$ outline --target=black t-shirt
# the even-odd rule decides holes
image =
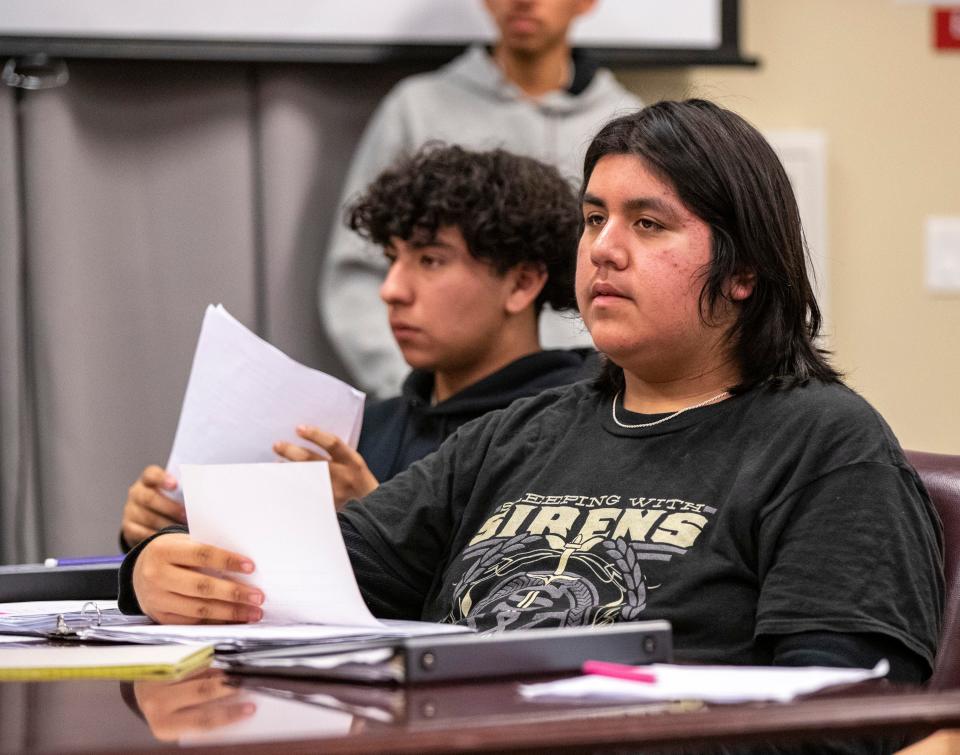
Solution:
[[[460,622],[482,629],[594,625],[626,620],[665,619],[672,623],[678,660],[759,664],[771,662],[765,636],[821,631],[877,634],[895,639],[932,665],[938,635],[943,593],[941,528],[931,502],[884,420],[860,397],[845,386],[814,383],[781,391],[761,387],[651,427],[627,430],[613,422],[611,400],[586,382],[547,392],[463,426],[442,448],[340,514],[362,539],[367,567],[357,573],[368,603],[390,606],[397,579],[420,610],[415,618]],[[655,420],[618,408],[617,417],[626,424]],[[378,581],[376,571],[391,574],[391,580]]]

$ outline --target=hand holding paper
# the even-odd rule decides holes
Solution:
[[[216,622],[256,622],[260,614],[259,599],[263,597],[263,621],[255,626],[231,628],[183,627],[174,641],[207,639],[219,645],[251,638],[251,632],[276,640],[296,638],[316,640],[329,636],[407,636],[444,631],[465,631],[464,627],[404,621],[395,626],[384,625],[370,614],[356,582],[333,506],[327,462],[295,464],[186,465],[181,469],[192,536],[171,534],[160,536],[143,548],[134,571],[134,585],[141,608],[158,621],[168,624],[195,624],[201,618]],[[156,641],[157,636],[172,639],[164,627],[150,626],[144,632],[110,638],[128,641]],[[102,633],[89,633],[86,637],[104,639]],[[295,632],[277,632],[277,627]]]
[[[182,503],[169,497],[176,494],[178,484],[175,478],[157,465],[150,465],[144,469],[139,478],[129,489],[123,512],[121,530],[124,541],[131,546],[150,536],[155,532],[172,524],[186,524],[186,514]]]
[[[364,394],[339,380],[298,363],[244,327],[220,306],[210,306],[205,313],[175,437],[166,470],[156,466],[148,466],[128,491],[121,528],[124,541],[131,547],[170,523],[185,522],[179,468],[183,463],[204,464],[273,462],[273,451],[297,462],[321,456],[284,441],[292,436],[295,427],[305,424],[335,440],[345,453],[330,454],[335,466],[335,498],[340,502],[363,495],[378,483],[355,451],[363,417]]]
[[[232,552],[244,554],[256,564],[256,573],[239,578],[260,588],[266,596],[263,606],[265,621],[379,626],[361,597],[342,538],[333,503],[327,462],[292,464],[185,465],[181,468],[192,537]]]
[[[232,581],[240,575],[252,573],[255,565],[246,557],[193,540],[187,534],[165,534],[148,543],[139,555],[133,573],[133,585],[142,611],[157,622],[168,624],[194,624],[200,622],[256,622],[263,616],[259,606],[263,601],[263,593],[258,589]]]
[[[351,448],[356,448],[362,422],[364,394],[332,376],[300,364],[251,332],[219,306],[208,306],[205,314],[167,470],[182,483],[180,464],[222,464],[268,462],[273,461],[272,443],[292,435],[296,426],[307,422],[339,437]]]
[[[367,495],[378,487],[379,483],[360,454],[335,435],[323,431],[319,428],[300,424],[297,428],[297,434],[320,449],[319,453],[311,448],[284,442],[274,443],[274,451],[279,455],[291,461],[313,461],[324,460],[328,461],[334,501],[338,510],[349,500]]]

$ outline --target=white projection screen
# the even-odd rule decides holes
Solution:
[[[268,3],[229,0],[4,0],[0,4],[0,53],[49,52],[53,54],[130,57],[258,58],[332,60],[375,60],[400,55],[409,48],[451,47],[494,38],[494,29],[479,0],[272,0]],[[737,32],[738,0],[600,0],[595,10],[576,25],[574,39],[578,46],[599,52],[602,59],[643,62],[658,59],[679,63],[739,62]]]

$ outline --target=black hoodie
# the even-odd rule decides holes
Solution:
[[[439,448],[442,442],[461,425],[494,410],[504,408],[516,399],[531,396],[549,388],[567,384],[592,376],[597,361],[596,352],[591,349],[541,351],[518,359],[438,404],[431,405],[434,382],[433,372],[415,370],[408,375],[402,387],[402,395],[373,404],[366,409],[358,449],[378,481],[385,482],[418,460]]]

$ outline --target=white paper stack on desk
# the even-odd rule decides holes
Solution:
[[[469,629],[456,625],[415,622],[385,621],[376,626],[361,626],[318,624],[284,624],[265,621],[255,624],[203,625],[162,625],[156,624],[122,627],[90,627],[79,632],[80,639],[144,644],[187,643],[203,642],[212,644],[217,651],[224,652],[279,646],[322,645],[338,646],[344,643],[366,642],[377,643],[388,639],[449,634],[471,633]]]

